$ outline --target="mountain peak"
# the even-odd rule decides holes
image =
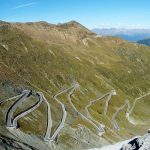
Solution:
[[[78,22],[73,20],[62,24],[58,24],[58,25],[63,26],[73,27],[89,30],[87,28]],[[90,32],[91,32],[91,31],[90,30]]]
[[[74,20],[72,20],[66,23],[63,24],[74,25],[82,25],[80,23]]]
[[[45,40],[49,42],[51,41],[55,42],[57,41],[61,42],[70,41],[77,42],[75,41],[80,40],[84,38],[95,34],[85,27],[79,23],[75,21],[70,21],[66,23],[58,24],[51,24],[47,22],[43,21],[38,21],[40,22],[36,22],[18,23],[12,23],[12,25],[16,28],[18,28],[34,38],[40,39],[45,41]]]
[[[71,20],[71,21],[63,23],[56,24],[58,25],[56,26],[62,27],[66,27],[71,28],[69,27],[79,28],[84,30],[88,30],[90,33],[91,31],[87,29],[87,28],[78,22],[73,20]]]

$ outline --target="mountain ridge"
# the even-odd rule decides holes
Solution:
[[[50,41],[54,42],[58,42],[61,41],[60,44],[63,40],[63,42],[68,41],[76,43],[78,41],[76,40],[81,40],[87,36],[96,35],[89,30],[80,24],[74,21],[69,21],[71,22],[61,24],[53,25],[52,25],[48,23],[39,22],[35,23],[15,23],[11,24],[12,26],[21,30],[30,36],[31,34],[33,38],[37,38],[38,40],[42,40],[43,37],[44,39],[44,40],[48,42]]]
[[[149,46],[150,46],[150,38],[146,38],[148,39],[145,39],[137,41],[137,43],[142,44]]]
[[[116,131],[113,127],[113,116],[120,107],[124,105],[126,98],[132,105],[135,99],[149,92],[150,88],[150,74],[149,65],[150,49],[149,47],[130,42],[114,37],[100,37],[84,29],[77,28],[70,26],[65,29],[63,25],[56,30],[52,29],[46,29],[31,25],[18,25],[9,23],[9,28],[0,28],[0,78],[1,100],[5,100],[12,97],[20,94],[24,90],[29,89],[42,92],[51,106],[53,123],[52,134],[58,126],[62,117],[62,111],[60,106],[55,99],[55,95],[59,94],[66,89],[72,87],[72,83],[76,82],[81,86],[70,94],[71,90],[57,97],[65,106],[68,116],[62,129],[59,134],[58,139],[58,144],[54,143],[56,148],[69,149],[87,149],[97,147],[101,147],[106,144],[110,143],[114,143],[123,139],[129,138],[137,134],[141,134],[147,130],[149,126],[149,100],[149,94],[136,103],[137,104],[133,111],[131,119],[132,123],[127,121],[125,108],[118,114],[116,118],[120,131]],[[14,101],[8,101],[0,106],[0,113],[2,117],[0,119],[0,132],[4,135],[18,137],[18,140],[33,146],[37,144],[39,149],[43,149],[47,146],[42,139],[46,126],[46,119],[45,106],[42,105],[36,110],[19,121],[19,129],[15,130],[8,130],[6,127],[5,116],[8,109]],[[101,100],[97,101],[89,108],[89,112],[96,121],[102,124],[105,132],[101,135],[92,124],[83,117],[89,117],[85,109],[88,104],[95,99],[99,98],[112,90],[116,90],[117,95],[106,97]],[[30,98],[16,111],[19,112],[34,102],[34,98]],[[105,107],[107,101],[108,103],[107,111],[106,115],[103,114]],[[74,106],[80,113],[77,113],[71,106],[71,101]],[[49,144],[47,149],[53,149]],[[38,30],[41,34],[35,34]],[[145,119],[145,125],[141,124]],[[66,38],[62,37],[65,32]],[[136,122],[137,125],[131,124]],[[81,118],[80,112],[83,116]],[[74,34],[77,30],[78,32]]]

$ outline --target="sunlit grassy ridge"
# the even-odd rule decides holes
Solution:
[[[142,95],[150,90],[150,48],[133,43],[128,42],[114,37],[98,37],[82,26],[77,23],[72,22],[70,23],[58,26],[40,23],[16,24],[9,24],[1,23],[0,28],[0,86],[1,88],[0,93],[2,99],[16,95],[26,88],[33,89],[41,91],[52,105],[53,116],[52,116],[55,121],[53,128],[56,128],[60,119],[61,111],[60,107],[54,100],[52,96],[58,92],[63,87],[69,87],[73,81],[77,81],[80,85],[80,89],[76,90],[72,97],[72,101],[79,111],[86,115],[84,110],[89,101],[95,99],[101,95],[106,93],[115,88],[118,94],[112,98],[109,105],[108,114],[110,118],[117,108],[124,104],[126,98],[132,103],[135,98]],[[30,133],[43,134],[43,126],[45,126],[44,106],[42,106],[32,114],[23,119],[20,120],[21,129]],[[133,126],[125,119],[125,110],[118,115],[117,120],[122,130],[118,134],[124,138],[134,135],[139,131],[139,134],[149,127]],[[69,115],[67,122],[68,125],[75,128],[80,124],[84,125],[96,133],[95,129],[87,122],[76,115],[69,105],[66,98],[67,94],[62,95],[62,102],[64,102],[67,107]],[[111,123],[107,120],[103,114],[103,111],[106,98],[99,102],[97,102],[89,109],[94,118],[106,125],[108,127],[112,129]],[[138,118],[145,107],[149,109],[148,97],[146,97],[144,101],[141,101],[139,109],[135,109],[133,117]],[[117,136],[116,138],[114,133],[110,135],[109,128],[104,136],[108,136],[113,140],[119,140]],[[146,114],[144,114],[142,120],[147,120],[149,117],[150,111],[146,109]],[[41,117],[44,124],[40,124],[36,131],[37,121]],[[0,111],[4,114],[3,108],[4,110],[9,107],[5,104]],[[29,122],[28,117],[32,120],[32,125],[26,126]]]

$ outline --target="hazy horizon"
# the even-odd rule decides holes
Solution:
[[[39,22],[47,22],[47,23],[56,25],[61,24],[67,23],[72,21],[76,21],[76,22],[81,23],[79,22],[75,20],[69,20],[65,22],[60,22],[54,23],[46,21],[46,20],[32,21],[28,20],[30,21],[12,21],[0,20],[1,21],[13,23],[23,23],[36,22],[34,23]],[[134,27],[136,28],[122,27],[115,27],[111,26],[113,27],[101,27],[89,28],[90,30],[97,29],[118,29],[122,30],[120,29],[124,30],[122,29],[131,30],[150,30],[150,26],[149,28],[138,28]],[[86,25],[84,26],[88,28]],[[84,25],[83,23],[82,25]]]

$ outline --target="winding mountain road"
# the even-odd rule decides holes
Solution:
[[[17,128],[17,124],[18,120],[22,118],[36,109],[42,104],[43,100],[42,101],[42,96],[43,94],[39,92],[35,94],[37,101],[37,103],[23,111],[14,117],[14,119],[12,119],[13,124],[12,122],[13,126],[13,127]]]
[[[127,99],[125,103],[125,104],[118,108],[114,114],[113,113],[112,120],[112,124],[115,130],[121,131],[120,130],[120,128],[116,121],[116,119],[115,119],[119,112],[122,111],[127,105],[126,117],[129,122],[132,122],[130,120],[130,116],[135,106],[136,102],[142,98],[147,96],[150,95],[150,92],[146,93],[146,94],[135,99],[133,103],[132,108],[130,103]]]
[[[86,109],[87,117],[89,119],[94,122],[98,125],[99,130],[102,134],[106,132],[105,131],[103,127],[104,127],[106,126],[100,123],[92,117],[93,116],[89,113],[88,109],[84,108]]]
[[[65,106],[57,97],[62,94],[66,92],[73,87],[69,87],[71,88],[63,89],[65,90],[61,91],[55,95],[54,96],[53,98],[61,105],[62,111],[63,115],[62,113],[62,118],[60,123],[56,130],[55,131],[51,138],[51,141],[56,141],[57,139],[57,137],[59,133],[64,126],[67,115],[67,113],[65,107]]]
[[[52,125],[52,120],[51,111],[51,107],[49,103],[45,97],[44,96],[43,94],[43,99],[44,101],[47,105],[47,127],[46,132],[44,138],[45,141],[49,141],[50,140]]]
[[[41,102],[45,102],[47,106],[47,127],[46,132],[44,138],[45,141],[49,141],[50,140],[50,136],[51,132],[52,124],[51,114],[50,105],[44,96],[42,92],[38,92],[34,94],[32,93],[34,92],[26,90],[22,92],[24,93],[16,97],[20,96],[20,97],[9,109],[7,113],[7,127],[10,128],[10,127],[13,128],[17,128],[17,124],[18,120],[22,118],[36,109],[43,103]],[[13,118],[13,113],[19,105],[27,99],[27,97],[31,96],[31,95],[35,96],[37,100],[37,103],[36,103],[30,107],[20,113]]]
[[[127,105],[129,108],[129,102],[130,101],[126,100],[125,104],[118,108],[114,114],[113,113],[112,120],[112,124],[115,130],[120,131],[120,128],[118,124],[117,123],[116,119],[115,119],[119,112],[122,111]]]
[[[60,124],[58,126],[54,132],[52,136],[51,135],[52,124],[51,107],[49,103],[45,97],[44,96],[42,92],[33,93],[33,91],[29,90],[25,90],[19,95],[9,98],[4,101],[0,101],[0,104],[3,104],[5,102],[10,101],[16,98],[19,98],[12,105],[8,110],[6,116],[6,124],[7,128],[17,128],[18,124],[17,125],[18,120],[22,118],[36,109],[44,102],[47,106],[47,126],[44,138],[45,141],[57,141],[59,133],[62,129],[64,126],[67,116],[67,114],[65,106],[58,98],[58,96],[62,94],[67,92],[68,90],[72,90],[67,94],[67,99],[75,112],[80,115],[80,117],[90,123],[99,133],[101,136],[104,132],[105,134],[104,125],[99,122],[90,114],[89,109],[93,103],[102,99],[107,96],[108,96],[106,100],[104,111],[104,116],[110,120],[115,130],[120,131],[120,127],[117,123],[116,118],[120,111],[122,111],[127,105],[126,117],[130,123],[129,118],[136,104],[136,102],[146,96],[150,95],[150,92],[146,93],[146,94],[135,99],[131,108],[130,101],[126,100],[124,105],[120,106],[112,116],[111,120],[107,115],[109,104],[110,101],[112,96],[116,95],[116,91],[114,90],[111,91],[103,95],[97,99],[89,102],[89,103],[85,108],[85,110],[87,114],[87,116],[85,116],[80,112],[77,109],[72,102],[72,101],[71,97],[75,90],[80,86],[78,83],[74,83],[70,88],[65,89],[61,91],[55,95],[53,97],[61,107],[62,109],[62,116]],[[36,103],[18,114],[13,118],[13,114],[16,110],[18,106],[19,106],[28,99],[31,95],[35,96],[37,101]]]
[[[99,123],[99,122],[92,117],[89,111],[89,107],[90,108],[92,104],[102,99],[108,95],[108,97],[106,101],[105,108],[105,112],[104,110],[105,116],[107,114],[108,106],[108,104],[112,96],[112,95],[116,95],[116,94],[115,90],[112,90],[112,91],[105,94],[95,100],[89,102],[89,103],[85,108],[87,115],[87,116],[89,119],[97,124],[98,124],[99,130],[103,133],[106,131],[103,129],[104,125]]]
[[[131,108],[129,107],[127,114],[126,112],[126,117],[130,123],[130,119],[129,118],[135,106],[137,101],[149,95],[150,95],[150,92],[149,92],[147,93],[146,94],[139,97],[135,99]]]
[[[104,115],[106,115],[108,110],[109,101],[110,101],[112,96],[116,95],[116,91],[114,90],[112,90],[109,94],[109,95],[106,100],[104,112]]]
[[[13,113],[20,104],[21,106],[22,102],[23,102],[27,99],[26,98],[30,96],[31,95],[31,91],[29,90],[24,90],[22,96],[8,109],[6,117],[6,125],[8,128],[13,127],[14,128],[12,121],[13,117]]]
[[[96,128],[98,132],[102,132],[101,131],[98,126],[85,116],[77,110],[77,109],[72,102],[71,95],[73,94],[74,90],[80,86],[79,84],[75,83],[73,86],[73,88],[69,93],[67,97],[68,100],[70,104],[76,113],[80,115],[82,119],[86,120],[88,122],[93,126],[95,127],[93,128]]]
[[[105,132],[105,130],[103,128],[104,125],[100,124],[98,121],[93,118],[88,109],[89,109],[89,108],[92,104],[91,100],[90,102],[85,108],[87,116],[87,118],[94,122],[98,125],[99,129],[101,132]]]

